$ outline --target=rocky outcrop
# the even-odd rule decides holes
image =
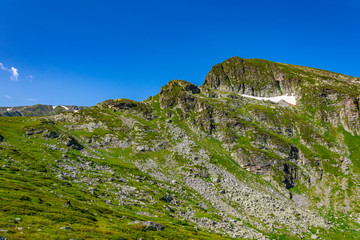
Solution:
[[[357,133],[359,136],[360,132],[360,120],[359,122],[360,112],[359,103],[360,97],[355,98],[347,97],[344,100],[344,104],[340,114],[342,124],[346,130],[352,133]]]
[[[140,225],[143,229],[143,231],[157,231],[164,230],[165,228],[165,227],[158,223],[150,221],[135,221],[130,224],[133,224]]]
[[[185,106],[190,108],[193,103],[194,99],[192,99],[188,93],[195,94],[200,93],[200,89],[195,85],[186,81],[182,80],[172,80],[166,85],[162,87],[160,91],[159,98],[160,107],[164,109],[165,108],[171,107],[175,105],[180,101],[184,106],[188,102],[190,103],[190,107],[189,105]]]
[[[228,59],[222,63],[215,65],[207,75],[205,79],[204,83],[201,87],[205,89],[210,89],[245,94],[253,96],[266,97],[277,96],[285,94],[294,94],[297,90],[299,79],[296,75],[290,75],[282,71],[280,67],[276,64],[268,61],[256,59],[244,59],[237,57]]]
[[[79,143],[78,142],[75,138],[71,137],[69,137],[64,140],[64,144],[68,147],[69,147],[75,150],[81,150],[85,148]]]
[[[157,117],[153,115],[151,108],[148,105],[144,103],[122,98],[119,99],[109,100],[102,102],[97,105],[100,109],[111,109],[115,112],[126,112],[134,114],[134,113],[138,115],[139,117],[144,118],[148,120],[151,120]]]

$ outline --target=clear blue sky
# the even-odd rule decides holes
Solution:
[[[201,85],[205,76],[213,65],[231,57],[256,58],[319,68],[360,77],[360,3],[356,0],[324,1],[320,0],[282,1],[272,0],[244,1],[240,0],[206,1],[169,1],[142,1],[46,0],[0,0],[0,6],[0,95],[0,106],[32,105],[39,103],[56,105],[60,104],[93,105],[104,100],[116,98],[128,98],[136,100],[145,100],[148,96],[157,94],[162,86],[172,79],[182,79]]]

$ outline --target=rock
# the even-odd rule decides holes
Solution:
[[[76,141],[73,137],[69,137],[65,142],[65,145],[75,150],[80,150],[84,149],[84,147]]]
[[[164,230],[165,227],[158,223],[150,221],[134,221],[130,224],[136,224],[143,225],[144,227],[143,231],[155,231]]]
[[[70,200],[68,200],[65,204],[64,202],[64,206],[67,207],[72,207],[72,206],[70,202]]]
[[[159,200],[165,201],[169,203],[173,201],[174,200],[170,195],[166,195],[164,196]]]
[[[7,240],[7,238],[0,236],[0,240]]]
[[[150,216],[148,217],[152,216],[150,213],[141,211],[136,212],[137,215],[139,215]]]
[[[209,173],[208,173],[204,171],[205,172],[198,173],[195,175],[200,177],[203,178],[208,178],[210,176]]]
[[[4,138],[0,133],[0,141],[1,143],[4,139]]]
[[[30,136],[35,134],[39,134],[43,132],[43,130],[41,129],[34,129],[33,128],[29,129],[27,132],[26,130],[26,135]]]
[[[60,137],[59,136],[57,132],[51,131],[52,132],[45,133],[43,136],[43,137],[53,139]]]
[[[275,64],[268,62],[261,62],[263,60],[257,60],[263,65],[255,64],[251,61],[237,57],[234,57],[226,60],[222,63],[215,65],[207,75],[205,79],[204,84],[200,87],[211,89],[216,89],[222,91],[232,92],[262,97],[271,96],[278,96],[282,95],[279,86],[283,85],[283,92],[291,91],[296,85],[296,81],[290,78],[286,78],[288,82],[284,81],[285,77],[283,76],[277,80],[274,76],[274,72],[279,71],[279,67]],[[290,80],[295,82],[293,84],[289,84]],[[264,74],[268,72],[270,74]],[[259,86],[261,82],[261,87]]]
[[[62,227],[59,229],[66,230],[70,230],[71,228],[67,226],[63,227]]]
[[[21,218],[15,218],[16,221],[21,221]]]
[[[146,150],[145,146],[141,145],[136,147],[136,151],[144,152]]]
[[[89,188],[90,193],[93,194],[97,194],[95,193],[99,190],[98,189],[94,187],[90,187],[92,188]]]
[[[171,212],[174,213],[176,211],[174,210],[168,206],[165,207],[166,210]]]
[[[178,103],[180,97],[184,99],[180,100],[184,103],[187,102],[189,103],[194,101],[194,98],[190,95],[200,93],[200,89],[195,85],[186,81],[182,80],[172,80],[166,85],[162,87],[160,91],[159,98],[160,107],[164,109],[173,106]],[[189,101],[185,100],[187,99],[191,100]]]
[[[27,130],[29,131],[26,131],[26,135],[30,136],[34,134],[35,133],[31,130]]]

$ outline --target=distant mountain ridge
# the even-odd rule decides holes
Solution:
[[[6,107],[0,107],[0,116],[47,116],[56,115],[60,113],[67,112],[76,112],[80,110],[87,108],[83,106],[67,105],[60,105],[54,106],[50,105],[36,104],[38,105],[28,106]]]

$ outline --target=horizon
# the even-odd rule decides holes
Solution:
[[[328,1],[308,1],[294,2],[261,0],[255,3],[231,0],[223,4],[213,1],[180,2],[155,1],[150,3],[146,1],[108,1],[106,5],[98,1],[64,1],[58,2],[38,1],[34,4],[23,0],[16,0],[3,3],[0,13],[0,78],[2,85],[0,89],[0,107],[30,106],[38,104],[49,105],[65,105],[92,106],[109,99],[125,98],[140,101],[157,94],[162,86],[174,79],[182,79],[200,86],[212,66],[234,56],[248,59],[253,58],[320,69],[360,78],[359,59],[360,49],[357,42],[360,36],[360,27],[357,20],[357,14],[360,9],[360,3],[352,0],[346,2]]]
[[[49,106],[72,106],[87,107],[91,107],[96,105],[101,102],[109,100],[122,99],[126,99],[128,98],[118,97],[120,98],[110,99],[104,99],[104,100],[93,105],[83,105],[83,106],[71,104],[62,104],[54,105],[43,103],[38,103],[30,105],[8,106],[0,106],[1,107],[8,107],[12,108],[17,107],[24,107],[40,105]],[[141,102],[146,100],[147,98],[152,97],[160,93],[161,86],[156,94],[152,95],[150,95],[146,98],[142,100],[135,100],[133,101]],[[318,69],[319,70],[327,71],[330,72],[338,74],[343,74],[341,75],[349,76],[341,73],[334,72],[330,70],[322,69]],[[244,59],[255,59],[269,61],[269,60],[264,59],[252,58],[241,58]],[[167,83],[174,80],[185,80],[183,79],[174,79],[170,80],[162,86],[169,84]],[[314,69],[316,69],[318,68],[314,68],[310,66],[300,66]],[[287,63],[276,62],[274,63],[287,64],[291,65],[293,64]],[[204,83],[202,83],[198,85],[194,83],[194,84],[199,87]],[[237,57],[239,56],[235,56],[233,57]],[[297,65],[295,66],[299,66],[301,65]],[[132,100],[134,99],[130,99],[128,100]],[[225,61],[226,60],[228,59],[223,60]],[[351,77],[355,77],[353,76],[351,76]],[[222,62],[219,63],[222,63],[223,61]]]

